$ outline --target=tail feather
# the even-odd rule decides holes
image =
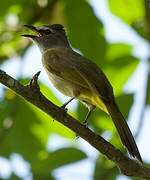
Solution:
[[[116,103],[115,102],[113,103],[108,104],[108,103],[105,104],[110,115],[113,121],[120,136],[122,142],[132,156],[137,158],[141,163],[142,161],[142,159],[137,146],[133,136],[125,120]]]

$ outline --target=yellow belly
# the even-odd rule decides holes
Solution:
[[[80,86],[76,86],[78,85],[72,83],[68,81],[66,81],[58,76],[47,71],[48,75],[48,76],[50,80],[57,89],[65,95],[71,97],[75,97],[77,93],[78,94],[80,95],[76,98],[82,101],[85,101],[99,108],[105,112],[108,113],[107,109],[103,102],[97,94],[93,93],[90,89],[86,89]]]
[[[93,105],[99,108],[105,112],[108,113],[107,109],[105,105],[98,95],[97,95],[94,93],[90,91],[86,91],[88,92],[81,93],[79,97],[79,100],[83,100],[88,102]]]

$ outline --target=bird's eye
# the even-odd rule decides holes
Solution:
[[[48,35],[52,32],[48,29],[46,29],[45,31],[44,29],[44,34]]]

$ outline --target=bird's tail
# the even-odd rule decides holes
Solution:
[[[142,159],[137,146],[133,136],[128,126],[126,121],[125,120],[116,103],[114,102],[112,103],[107,103],[105,104],[110,115],[119,134],[122,142],[132,156],[137,158],[138,160],[142,162]]]

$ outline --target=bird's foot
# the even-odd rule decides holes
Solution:
[[[61,106],[59,107],[66,112],[69,110],[66,108],[66,103]]]
[[[68,109],[65,107],[76,97],[72,97],[72,98],[61,106],[61,109],[65,110],[67,112]]]

